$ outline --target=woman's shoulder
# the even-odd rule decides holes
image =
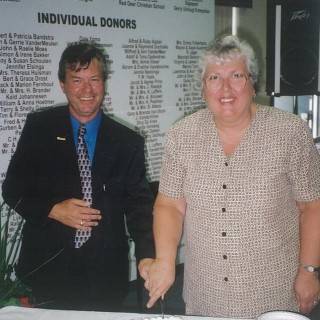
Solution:
[[[173,131],[177,130],[182,131],[180,130],[194,131],[198,131],[199,127],[203,127],[208,121],[212,120],[211,112],[206,108],[201,108],[193,113],[184,117],[180,119],[172,126],[170,130]]]
[[[176,149],[178,145],[182,147],[187,146],[195,145],[195,141],[197,141],[206,137],[206,132],[212,128],[212,116],[206,107],[197,111],[177,121],[174,125],[170,127],[166,134],[166,140],[168,145],[173,143]],[[209,124],[211,120],[211,125]]]
[[[294,114],[287,111],[285,111],[273,106],[259,105],[258,108],[259,112],[264,116],[266,120],[268,119],[274,121],[278,121],[283,122],[281,121],[287,122],[285,121],[293,122],[291,121],[297,122],[301,122],[302,120],[300,117]]]
[[[259,104],[258,109],[261,115],[261,119],[265,122],[273,123],[275,125],[286,126],[284,125],[291,126],[305,126],[305,121],[300,118],[299,116],[294,114],[287,111],[282,110],[276,107],[270,106],[260,105]]]
[[[306,121],[302,120],[299,116],[294,114],[287,111],[282,110],[276,107],[268,106],[258,106],[258,111],[260,115],[259,120],[260,118],[260,126],[265,130],[269,130],[273,132],[278,132],[283,135],[289,135],[305,134],[309,134],[310,130]]]

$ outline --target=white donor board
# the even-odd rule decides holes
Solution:
[[[0,185],[2,184],[11,157],[16,147],[27,114],[34,110],[64,103],[66,100],[60,89],[57,76],[58,64],[62,52],[69,42],[85,40],[94,41],[106,51],[110,64],[111,73],[107,83],[107,92],[104,102],[104,111],[113,117],[137,131],[145,137],[146,147],[146,161],[149,181],[157,181],[159,176],[165,133],[174,122],[185,115],[201,107],[201,90],[196,75],[199,55],[214,35],[214,0],[38,0],[0,0],[0,155]]]

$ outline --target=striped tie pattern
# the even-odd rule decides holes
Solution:
[[[77,151],[78,159],[78,164],[80,175],[81,185],[83,197],[83,200],[87,201],[87,202],[91,207],[92,201],[91,164],[85,140],[84,141],[84,136],[86,132],[86,128],[84,124],[80,124],[78,135]],[[77,229],[76,233],[74,243],[75,241],[75,248],[79,248],[91,237],[91,232]]]

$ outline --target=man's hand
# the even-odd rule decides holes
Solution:
[[[300,268],[296,278],[295,284],[295,288],[296,296],[299,307],[299,311],[306,314],[310,313],[311,311],[316,305],[319,301],[320,288],[320,284],[317,272],[313,273],[307,271]]]
[[[175,263],[170,263],[161,259],[145,259],[140,262],[139,267],[139,271],[141,276],[145,281],[145,287],[149,292],[149,300],[147,304],[147,308],[151,308],[157,300],[165,295],[174,282],[175,276]]]
[[[89,207],[87,202],[82,200],[72,198],[74,199],[68,199],[54,205],[51,210],[49,214],[49,218],[55,219],[63,224],[76,229],[85,230],[91,230],[93,227],[98,225],[98,223],[101,219],[101,215],[99,210],[95,209]]]

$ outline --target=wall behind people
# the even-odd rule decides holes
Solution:
[[[199,53],[214,36],[214,0],[192,1],[170,0],[116,0],[112,1],[96,0],[73,0],[65,1],[35,0],[0,1],[1,18],[0,25],[0,112],[1,152],[0,173],[2,182],[10,158],[14,150],[27,113],[33,110],[64,102],[65,101],[58,84],[57,73],[58,59],[66,43],[79,40],[94,40],[105,49],[110,58],[110,68],[112,72],[108,85],[104,106],[105,111],[141,132],[146,137],[148,167],[150,180],[157,180],[159,172],[163,141],[166,130],[174,121],[195,108],[202,102],[193,79]]]
[[[165,133],[174,121],[198,108],[202,103],[198,88],[198,83],[194,77],[200,52],[214,36],[214,1],[210,0],[191,1],[177,0],[64,0],[9,0],[0,2],[0,141],[0,186],[4,179],[9,161],[16,147],[27,114],[34,110],[65,103],[65,98],[61,91],[57,77],[58,62],[62,51],[69,42],[85,40],[94,41],[104,48],[109,59],[111,73],[107,83],[107,90],[104,102],[104,111],[145,136],[148,177],[150,181],[158,180]],[[11,224],[13,230],[19,219],[15,217]]]

